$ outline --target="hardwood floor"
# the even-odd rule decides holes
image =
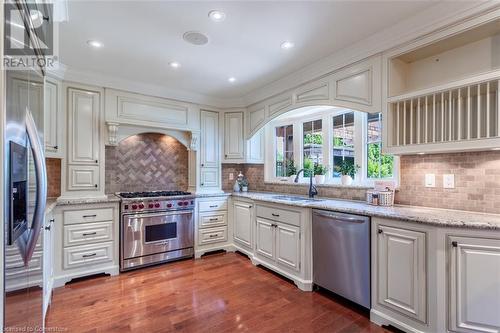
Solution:
[[[235,253],[209,255],[199,260],[187,260],[125,273],[115,277],[100,277],[69,284],[55,290],[48,318],[48,327],[69,332],[168,332],[172,331],[189,332],[339,332],[345,333],[370,332],[388,332],[382,328],[371,323],[366,317],[342,303],[334,300],[324,293],[300,291],[290,282],[262,268],[254,267],[245,256]]]

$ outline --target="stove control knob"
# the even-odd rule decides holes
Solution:
[[[156,203],[154,204],[155,208],[160,208],[160,203]]]
[[[149,203],[148,205],[148,209],[149,207],[150,209],[154,207],[154,204],[153,203]]]
[[[166,206],[168,207],[166,208],[172,208],[172,204],[170,203],[169,202]]]
[[[179,201],[178,204],[180,206],[184,205],[183,204],[183,202]]]
[[[185,201],[183,202],[184,206],[188,206],[189,204],[189,202],[187,201]]]
[[[134,210],[138,208],[139,207],[135,204],[132,204],[132,209],[134,209]]]
[[[192,206],[194,203],[194,201],[192,199],[190,203]]]
[[[139,204],[139,209],[144,209],[144,204],[140,203],[142,204]]]

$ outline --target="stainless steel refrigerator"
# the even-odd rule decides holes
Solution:
[[[5,102],[6,118],[3,141],[4,147],[3,165],[4,169],[4,267],[4,331],[39,331],[43,326],[43,243],[41,237],[44,220],[47,190],[47,184],[43,142],[44,80],[44,72],[40,67],[23,70],[7,70],[2,73],[5,77]]]

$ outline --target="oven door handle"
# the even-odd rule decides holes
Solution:
[[[157,213],[159,212],[153,213],[145,213],[125,214],[122,216],[125,218],[145,218],[162,216],[181,215],[186,215],[193,214],[193,210],[182,210],[178,211],[173,211],[165,212]]]

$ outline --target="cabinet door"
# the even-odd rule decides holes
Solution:
[[[265,141],[264,137],[265,133],[264,129],[260,129],[255,135],[253,135],[251,139],[247,141],[247,163],[264,163],[264,141]]]
[[[233,235],[234,241],[249,248],[249,249],[253,249],[252,225],[253,227],[252,205],[247,203],[241,202],[235,202],[233,208],[234,206],[234,212],[233,210],[234,218],[233,217],[234,228]]]
[[[295,226],[279,223],[277,223],[276,232],[276,257],[278,264],[290,269],[296,270],[296,271],[300,270],[300,228]]]
[[[244,159],[244,144],[243,121],[243,112],[231,112],[224,114],[224,156],[226,160],[239,159]]]
[[[219,141],[218,122],[219,120],[217,112],[207,111],[201,111],[201,143],[200,141],[201,164],[202,168],[205,167],[219,167],[220,160],[219,159]]]
[[[488,239],[457,237],[449,237],[448,241],[449,257],[448,283],[449,297],[449,329],[454,332],[486,332],[491,333],[500,332],[500,239]]]
[[[68,165],[68,190],[99,190],[99,171],[100,171],[98,166],[74,165]]]
[[[73,88],[69,88],[68,92],[69,140],[69,164],[90,164],[97,165],[99,162],[99,127],[100,105],[100,93],[96,92]]]
[[[379,225],[378,227],[377,250],[378,275],[377,280],[377,302],[382,305],[390,308],[395,311],[425,323],[427,318],[426,261],[426,237],[425,233]]]
[[[45,318],[51,299],[52,295],[53,264],[53,254],[54,248],[53,244],[54,222],[53,216],[50,214],[46,216],[45,226],[43,236],[43,259],[42,263],[43,269],[43,314]]]
[[[275,240],[274,223],[270,221],[258,218],[256,222],[256,254],[271,259],[275,260]]]
[[[203,167],[205,168],[201,168],[200,175],[200,183],[201,187],[205,188],[210,187],[218,187],[219,185],[219,168],[215,167],[208,167],[210,168]]]
[[[59,105],[59,89],[57,83],[46,79],[44,105],[44,128],[45,148],[48,157],[52,156],[56,157],[60,147],[62,138],[61,132],[60,113],[61,111]]]

